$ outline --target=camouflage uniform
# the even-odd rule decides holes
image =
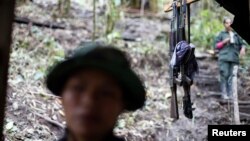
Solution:
[[[233,68],[236,67],[236,70],[239,64],[239,54],[242,47],[245,44],[241,37],[236,33],[234,32],[233,37],[234,43],[229,42],[229,43],[224,44],[222,48],[220,49],[219,50],[219,66],[220,76],[220,80],[222,95],[224,98],[228,96],[231,97],[232,95],[232,79],[234,76],[233,72]],[[228,38],[230,38],[230,36],[229,32],[225,31],[223,31],[216,37],[215,42],[215,48],[217,44]]]

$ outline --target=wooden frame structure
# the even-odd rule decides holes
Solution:
[[[172,3],[167,3],[169,4],[165,5],[164,10],[165,12],[169,12],[172,11]],[[187,0],[187,4],[191,4],[195,2],[199,1],[201,0]],[[178,2],[177,7],[180,7],[180,3],[179,4]]]
[[[12,37],[12,25],[14,17],[15,0],[1,0],[0,3],[0,32],[1,30],[0,35],[0,140],[3,141],[4,141],[3,131],[4,123],[5,111],[5,107],[7,91],[7,81],[8,75],[9,59],[10,49]]]
[[[222,7],[229,12],[235,16],[233,25],[232,26],[235,31],[249,44],[250,44],[250,35],[249,37],[250,29],[250,0],[238,0],[240,1],[232,0],[213,0],[216,1]],[[172,11],[172,2],[165,5],[164,10],[165,12],[169,12]],[[190,4],[200,1],[201,0],[187,0],[187,3]],[[180,6],[179,2],[178,4],[177,2],[177,6]]]

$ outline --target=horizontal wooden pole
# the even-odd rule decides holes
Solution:
[[[173,7],[172,9],[172,4],[174,3],[170,2],[172,3],[167,3],[169,4],[165,5],[164,10],[165,12],[169,12],[172,11]],[[191,4],[195,2],[199,1],[201,0],[187,0],[187,4]],[[177,7],[180,7],[180,2],[178,2]]]

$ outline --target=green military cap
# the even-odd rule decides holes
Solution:
[[[124,52],[119,50],[114,47],[106,45],[103,45],[99,43],[88,43],[80,46],[83,46],[73,51],[72,55],[68,57],[64,60],[52,66],[47,76],[46,81],[47,88],[53,93],[58,96],[60,96],[62,92],[64,86],[69,77],[73,74],[78,70],[86,68],[94,68],[103,71],[112,75],[119,83],[123,89],[123,95],[125,102],[126,110],[131,111],[139,109],[143,106],[146,99],[146,91],[144,86],[138,75],[131,69],[130,63],[127,58]]]

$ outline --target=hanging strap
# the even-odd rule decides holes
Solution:
[[[171,32],[173,33],[172,36],[174,36],[170,38],[172,38],[172,41],[170,41],[172,45],[170,46],[176,47],[174,46],[178,43],[177,39],[178,41],[178,31],[177,33],[178,29],[178,15],[177,4],[177,0],[174,0],[172,5],[173,9],[173,14],[171,22]],[[171,51],[172,51],[175,49],[173,48]]]
[[[186,27],[187,11],[187,0],[182,0],[178,1],[180,2],[180,12],[179,10],[180,14],[180,18],[179,16],[181,22],[180,23],[179,27],[180,31],[179,29],[180,32],[179,35],[180,33],[179,38],[180,36],[180,41],[185,40],[187,40],[186,35],[187,37],[186,32]]]
[[[181,27],[185,27],[186,23],[186,19],[187,9],[187,1],[186,0],[182,0],[180,1],[181,5],[181,9],[182,17],[181,16],[182,20]]]
[[[178,8],[179,16],[178,33],[179,37],[178,42],[182,41],[184,37],[183,34],[183,13],[182,4],[182,0],[179,0],[180,4],[180,7]]]
[[[187,22],[188,26],[188,43],[191,43],[191,29],[190,31],[191,27],[190,28],[191,25],[191,20],[190,19],[191,15],[190,12],[191,14],[190,9],[190,4],[188,4],[187,7],[187,20],[188,24]],[[187,0],[185,0],[185,1],[186,1]]]

